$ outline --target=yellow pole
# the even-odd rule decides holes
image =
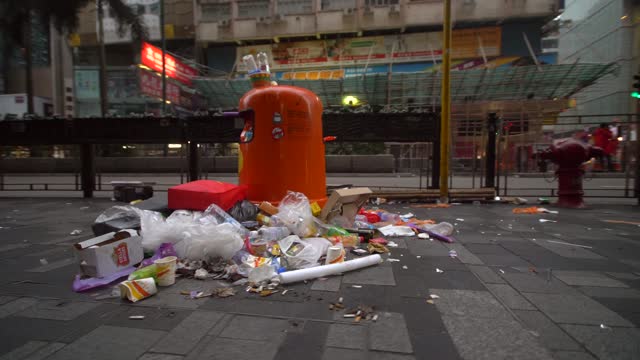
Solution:
[[[440,202],[448,202],[449,189],[448,185],[450,150],[450,84],[451,30],[451,0],[444,0],[444,7],[443,42],[443,60],[441,69],[443,73],[441,88],[441,113],[440,152]]]

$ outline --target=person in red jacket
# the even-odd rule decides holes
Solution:
[[[593,141],[595,146],[600,147],[604,151],[604,155],[600,156],[598,160],[602,168],[605,169],[604,162],[605,158],[607,161],[607,169],[612,172],[613,168],[613,165],[611,161],[611,156],[609,150],[611,150],[610,142],[612,141],[612,133],[609,128],[608,124],[602,123],[599,128],[596,129],[593,134]]]

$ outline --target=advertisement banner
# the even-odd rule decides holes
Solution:
[[[165,72],[168,77],[175,79],[188,86],[192,86],[192,78],[198,75],[197,70],[185,64],[168,54],[165,54]],[[148,67],[162,74],[162,50],[159,48],[145,42],[142,47],[141,58],[141,62]]]
[[[99,80],[99,74],[98,70],[75,70],[74,75],[74,79],[75,97],[78,99],[97,99],[100,97]]]
[[[260,52],[264,52],[268,55],[272,69],[277,70],[287,70],[300,68],[336,67],[368,64],[372,65],[389,63],[393,57],[393,63],[402,63],[441,60],[442,54],[442,32],[430,32],[382,36],[378,36],[292,42],[265,45],[245,46],[237,48],[237,66],[240,71],[245,71],[242,57],[248,54],[255,55]],[[486,27],[484,28],[454,30],[452,34],[452,58],[457,59],[465,59],[476,58],[482,55],[480,48],[481,43],[487,57],[499,56],[501,47],[501,27]]]
[[[130,7],[136,13],[141,15],[142,21],[146,28],[150,40],[160,40],[161,36],[160,29],[160,0],[124,0],[123,2]],[[126,29],[122,37],[118,30],[119,24],[113,16],[113,12],[108,5],[108,1],[102,1],[103,5],[103,18],[104,44],[123,43],[132,42],[131,30]],[[98,21],[96,21],[96,33],[99,34]],[[98,6],[98,2],[96,2],[96,7]]]
[[[153,73],[148,71],[140,70],[139,73],[139,86],[142,93],[149,96],[162,99],[162,78]],[[166,99],[176,104],[180,105],[180,87],[177,85],[167,81],[166,86]]]

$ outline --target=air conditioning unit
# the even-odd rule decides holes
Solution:
[[[285,20],[285,16],[282,14],[278,14],[274,16],[275,21],[283,21]]]
[[[400,13],[400,9],[399,5],[391,5],[389,8],[389,13],[392,14],[398,14]]]

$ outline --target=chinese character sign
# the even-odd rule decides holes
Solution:
[[[166,54],[165,57],[165,71],[168,77],[175,79],[188,86],[192,84],[192,78],[198,75],[197,70],[175,59],[172,55]],[[141,57],[141,62],[145,65],[153,70],[162,73],[162,50],[148,43],[143,43]]]

